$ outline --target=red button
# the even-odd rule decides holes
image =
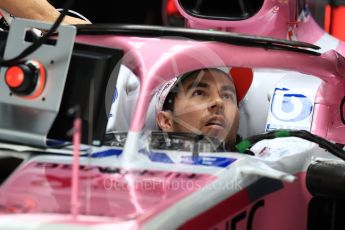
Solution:
[[[23,70],[19,67],[17,66],[13,66],[15,67],[11,67],[7,70],[5,78],[6,79],[6,83],[11,87],[14,88],[18,87],[23,83],[24,79],[24,74]]]

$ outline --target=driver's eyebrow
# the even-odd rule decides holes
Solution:
[[[221,87],[221,91],[231,91],[235,93],[236,93],[236,89],[235,89],[234,85],[224,85]]]
[[[197,88],[209,88],[209,84],[208,83],[200,82],[192,82],[187,86],[186,91],[189,91],[190,89]]]

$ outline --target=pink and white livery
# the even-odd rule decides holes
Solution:
[[[6,177],[0,187],[0,229],[36,230],[49,229],[101,229],[247,229],[251,230],[298,229],[343,229],[345,224],[339,216],[344,212],[342,200],[337,198],[344,197],[343,174],[345,156],[341,146],[345,144],[345,121],[344,117],[345,91],[345,59],[335,51],[318,54],[316,46],[301,42],[281,40],[265,37],[242,35],[219,31],[141,26],[84,25],[77,28],[70,26],[60,26],[56,43],[41,44],[40,49],[25,58],[43,63],[46,71],[46,84],[38,98],[30,99],[18,94],[5,83],[6,67],[1,71],[0,124],[0,164],[5,165],[8,159],[20,166],[2,175]],[[162,145],[154,145],[156,139],[150,109],[154,103],[153,96],[161,84],[186,72],[206,67],[247,68],[258,74],[255,78],[264,77],[268,73],[279,76],[271,92],[255,95],[270,101],[270,106],[261,108],[262,113],[269,114],[261,125],[272,132],[249,138],[237,145],[238,152],[215,152],[207,148],[207,143],[199,143],[184,136],[174,137],[164,134],[159,137],[163,139]],[[126,133],[111,133],[113,139],[105,141],[106,145],[96,147],[88,145],[80,147],[79,168],[76,160],[72,165],[71,147],[50,148],[45,144],[50,134],[61,127],[52,125],[42,126],[49,121],[43,119],[35,120],[36,115],[43,118],[70,105],[71,95],[83,95],[83,87],[89,89],[91,97],[81,98],[87,100],[76,113],[87,107],[86,113],[79,114],[88,133],[96,132],[101,124],[105,130],[105,123],[92,124],[91,119],[108,115],[111,104],[107,90],[97,79],[106,76],[110,79],[114,72],[123,89],[114,98],[124,100],[113,115],[124,109],[130,114],[132,109],[127,107],[135,103],[133,115],[126,118],[131,124],[113,123],[113,130]],[[15,20],[11,26],[10,39],[21,27],[24,32],[28,28],[46,26],[29,20]],[[29,47],[29,41],[23,41],[13,47],[13,41],[8,39],[4,55],[7,59],[19,54],[18,47]],[[256,132],[246,120],[241,120],[240,131],[247,134]],[[123,57],[116,63],[111,63],[111,50],[121,50]],[[103,141],[92,135],[81,142],[97,144]],[[273,3],[282,4],[289,1],[264,1],[265,9],[271,9]],[[78,123],[74,130],[76,146],[81,132]],[[319,215],[322,211],[331,208],[335,215]],[[125,101],[133,92],[137,93],[136,101]],[[22,126],[32,128],[34,134],[24,133]],[[47,55],[57,47],[66,51]],[[101,64],[113,68],[104,73]],[[71,91],[67,94],[62,93],[74,86],[77,92]],[[246,96],[241,103],[250,103],[251,98]],[[93,81],[88,81],[89,71],[94,75]],[[93,113],[92,107],[99,105],[101,109]],[[56,112],[56,120],[66,115]],[[124,71],[130,75],[127,79],[122,79]],[[288,127],[290,131],[273,131]],[[104,57],[109,65],[99,62]],[[56,106],[48,104],[53,98]],[[72,178],[72,171],[80,175]],[[138,81],[127,80],[134,76]],[[63,40],[68,36],[72,37],[67,41]],[[102,55],[92,56],[102,51]],[[106,96],[101,101],[99,95]],[[247,112],[241,106],[242,113]],[[65,117],[65,123],[71,121]],[[10,124],[4,121],[16,121]],[[30,119],[35,121],[27,124]]]
[[[344,56],[345,54],[345,43],[325,32],[315,21],[308,8],[308,1],[302,0],[283,0],[229,1],[217,2],[219,1],[197,1],[175,0],[175,3],[179,11],[186,20],[186,28],[207,29],[232,32],[251,35],[266,36],[274,38],[305,42],[317,45],[321,48],[318,52],[323,53],[335,51]],[[316,90],[311,86],[319,83],[310,83],[310,79],[302,80],[291,79],[292,83],[288,83],[292,77],[278,71],[267,71],[263,69],[258,70],[254,69],[254,74],[253,83],[243,103],[239,104],[242,108],[241,115],[242,122],[250,122],[250,130],[240,127],[240,133],[244,136],[248,136],[271,130],[271,128],[262,124],[264,123],[273,124],[274,127],[287,128],[294,128],[310,130],[312,129],[306,125],[299,124],[289,125],[278,124],[277,120],[271,119],[273,115],[269,109],[275,100],[268,100],[262,97],[258,99],[257,95],[262,94],[267,95],[267,98],[271,98],[276,89],[283,84],[295,84],[296,87],[303,81],[305,85],[310,85],[310,92],[315,98]],[[258,108],[265,108],[265,112],[262,111]]]

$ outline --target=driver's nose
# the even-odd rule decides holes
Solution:
[[[224,102],[222,98],[221,98],[219,94],[218,94],[214,96],[213,96],[210,102],[209,106],[209,110],[214,111],[212,112],[218,113],[222,112],[224,109]]]

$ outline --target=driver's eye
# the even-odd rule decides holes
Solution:
[[[222,97],[224,100],[229,100],[234,101],[236,97],[235,96],[233,93],[224,93],[223,92]]]
[[[195,90],[192,94],[192,96],[204,96],[207,94],[202,90]]]

